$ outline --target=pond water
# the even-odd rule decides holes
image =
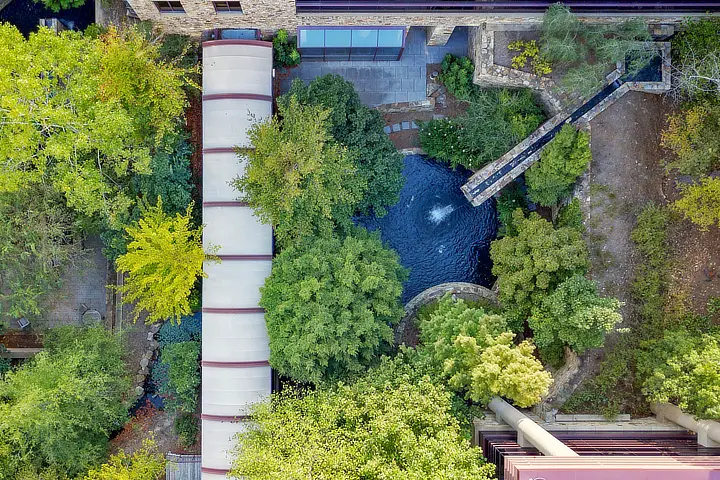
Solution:
[[[94,22],[95,16],[95,9],[93,0],[86,0],[86,4],[80,7],[63,10],[57,13],[47,8],[41,3],[36,3],[32,0],[13,0],[10,4],[0,11],[0,22],[7,22],[13,24],[26,36],[31,32],[37,31],[38,25],[39,18],[58,18],[66,27],[78,30],[83,30],[90,24]]]
[[[405,283],[402,299],[404,303],[427,288],[442,283],[454,281],[475,283],[490,287],[492,282],[489,246],[496,234],[497,228],[495,201],[487,202],[479,207],[473,207],[459,189],[473,173],[464,169],[453,170],[430,159],[417,155],[405,156],[405,184],[401,192],[399,201],[384,218],[367,217],[359,218],[357,222],[372,231],[379,230],[383,240],[399,253],[402,265],[410,269],[409,280]]]

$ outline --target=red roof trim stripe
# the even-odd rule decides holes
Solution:
[[[226,475],[229,471],[229,469],[220,469],[218,468],[204,467],[205,466],[201,467],[201,472],[204,473],[222,475]]]
[[[202,43],[203,48],[212,46],[233,45],[244,45],[259,46],[268,48],[272,48],[273,44],[270,42],[258,40],[242,39],[221,39],[219,40],[212,40],[206,41]]]
[[[241,201],[209,201],[207,202],[203,202],[202,206],[205,207],[247,207],[249,202]]]
[[[265,360],[261,361],[253,361],[235,362],[213,361],[202,361],[201,366],[209,367],[226,368],[248,368],[269,367],[270,365],[269,361]]]
[[[201,419],[203,420],[223,422],[240,422],[245,421],[251,418],[250,416],[246,415],[239,415],[231,416],[223,415],[201,414]]]
[[[255,100],[271,102],[273,101],[272,95],[267,95],[248,93],[219,93],[215,94],[209,94],[203,95],[202,100],[205,101],[239,99]]]
[[[202,310],[203,313],[231,314],[242,314],[261,313],[265,313],[265,309],[261,307],[255,307],[233,308],[223,308],[203,307]]]
[[[212,148],[207,148],[203,149],[202,153],[205,154],[232,153],[236,153],[237,150],[236,147],[214,147]]]
[[[220,260],[227,261],[272,261],[274,255],[260,254],[254,255],[216,255]]]

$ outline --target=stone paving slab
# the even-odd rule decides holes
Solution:
[[[426,64],[431,63],[440,63],[445,55],[449,53],[460,56],[467,56],[468,48],[467,28],[457,27],[445,46],[426,46],[426,29],[419,27],[412,27],[406,37],[406,48],[400,61],[380,61],[376,62],[358,61],[303,62],[290,72],[290,77],[282,82],[282,91],[287,91],[291,80],[297,78],[307,82],[319,76],[329,74],[337,74],[354,84],[364,104],[374,107],[380,105],[408,102],[421,102],[427,99],[426,74]]]

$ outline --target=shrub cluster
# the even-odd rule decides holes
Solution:
[[[539,127],[544,119],[543,111],[536,103],[531,90],[481,89],[473,84],[468,90],[467,98],[461,98],[469,103],[467,113],[451,119],[433,120],[419,123],[419,133],[421,146],[428,155],[441,161],[447,162],[454,167],[462,166],[472,169],[477,169],[499,157]],[[463,88],[461,95],[466,95]]]

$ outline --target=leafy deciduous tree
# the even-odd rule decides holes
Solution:
[[[462,300],[455,301],[447,295],[438,302],[437,310],[421,320],[419,325],[422,347],[418,347],[420,354],[428,356],[448,379],[448,383],[453,389],[463,392],[472,400],[487,403],[495,395],[505,396],[521,407],[535,405],[546,392],[552,380],[550,375],[533,356],[534,347],[527,341],[517,346],[513,345],[514,334],[508,331],[507,324],[502,316],[486,313],[483,309],[469,306]]]
[[[65,196],[68,206],[89,217],[98,215],[111,221],[134,203],[125,190],[131,175],[150,173],[151,151],[164,135],[172,130],[181,116],[186,103],[182,88],[184,73],[182,69],[158,61],[157,48],[132,28],[119,32],[113,29],[97,39],[74,32],[55,34],[48,29],[41,29],[26,40],[14,27],[4,24],[0,26],[0,50],[7,53],[0,58],[0,159],[4,166],[0,174],[0,191],[13,192],[38,183],[50,184]]]
[[[708,177],[702,179],[700,184],[686,185],[682,187],[682,197],[672,205],[674,209],[682,214],[685,218],[698,225],[702,230],[706,230],[711,226],[716,224],[720,225],[720,178]]]
[[[168,365],[168,385],[169,395],[166,402],[167,407],[171,410],[188,413],[194,413],[197,405],[198,387],[200,383],[199,359],[200,351],[200,343],[195,341],[186,341],[167,345],[162,349],[161,356],[162,362]]]
[[[531,200],[545,206],[552,206],[571,193],[572,187],[576,180],[586,169],[591,159],[591,153],[588,134],[577,130],[571,124],[565,124],[560,131],[547,145],[540,155],[540,160],[530,167],[526,174],[526,179],[528,186],[528,194]]]
[[[562,347],[566,345],[576,352],[581,353],[590,348],[597,348],[603,345],[606,333],[612,331],[616,324],[622,321],[622,317],[618,310],[621,304],[617,299],[599,297],[595,283],[578,274],[570,277],[559,285],[555,291],[544,299],[540,305],[533,309],[532,315],[529,319],[529,325],[533,330],[533,339],[542,353],[546,352],[557,358],[562,352]]]
[[[181,316],[191,314],[189,299],[191,291],[198,277],[205,276],[202,270],[204,260],[213,258],[205,254],[202,243],[202,228],[193,228],[191,221],[192,206],[189,206],[184,215],[177,214],[173,217],[163,211],[162,201],[159,197],[157,205],[143,205],[142,216],[137,225],[126,228],[131,241],[128,245],[128,252],[117,259],[116,264],[118,271],[129,273],[124,285],[117,287],[124,295],[123,302],[128,303],[135,303],[134,316],[136,321],[144,310],[148,312],[147,323],[168,319],[177,321]]]
[[[82,252],[78,236],[74,233],[73,216],[64,206],[61,197],[46,186],[39,185],[11,193],[0,193],[0,313],[13,318],[42,314],[44,296],[53,288],[59,286],[61,275],[65,268],[81,260]]]
[[[61,327],[53,330],[46,338],[46,350],[38,354],[32,361],[9,373],[0,386],[0,471],[9,478],[26,463],[38,468],[54,467],[58,473],[73,476],[86,471],[104,457],[110,433],[122,426],[127,414],[125,398],[130,386],[125,365],[122,360],[124,349],[120,338],[100,327],[81,329],[73,327]]]
[[[282,374],[302,382],[318,382],[362,371],[374,358],[380,347],[392,340],[391,325],[399,320],[403,311],[399,301],[403,282],[407,275],[395,252],[382,246],[379,236],[358,228],[342,240],[335,238],[311,238],[289,247],[276,257],[271,274],[262,289],[261,306],[265,308],[270,344],[270,363]]]
[[[365,179],[357,175],[357,170],[346,148],[330,141],[327,125],[329,112],[317,106],[303,106],[293,96],[278,106],[278,115],[251,127],[248,134],[252,148],[243,148],[238,151],[248,157],[244,175],[232,182],[261,219],[273,225],[278,243],[283,247],[304,236],[315,235],[330,235],[337,227],[345,229],[352,227],[351,217],[357,208],[367,187]]]
[[[380,216],[384,215],[386,209],[397,202],[404,180],[402,175],[403,159],[383,130],[385,122],[379,112],[364,105],[352,84],[338,75],[326,75],[316,78],[307,85],[299,80],[294,81],[288,94],[280,98],[279,102],[288,102],[294,95],[301,104],[320,106],[329,110],[328,125],[331,136],[338,142],[346,146],[355,162],[358,176],[366,180],[367,190],[363,199],[357,207],[364,213],[372,212]]]
[[[349,386],[341,384],[332,389],[305,393],[291,392],[274,396],[272,403],[257,404],[254,413],[254,426],[239,436],[231,475],[254,480],[298,480],[312,477],[339,480],[358,480],[368,478],[380,478],[389,480],[460,479],[491,479],[495,466],[484,462],[478,449],[471,448],[467,440],[462,438],[457,421],[450,414],[450,395],[426,377],[410,382],[385,374],[382,366],[370,371],[366,377]]]
[[[493,274],[498,276],[500,299],[513,321],[513,329],[520,329],[531,310],[532,306],[540,304],[545,296],[555,289],[559,284],[572,275],[585,272],[588,266],[588,251],[580,233],[574,229],[565,227],[554,229],[551,223],[545,220],[535,213],[531,213],[527,219],[519,208],[514,214],[512,219],[518,234],[493,241],[491,245],[491,258],[493,262]]]
[[[706,174],[720,166],[720,115],[720,106],[707,102],[702,104],[695,104],[678,113],[669,115],[667,128],[662,132],[661,145],[671,151],[674,158],[666,163],[666,167],[685,175],[699,175]]]
[[[643,393],[652,401],[673,403],[688,412],[701,418],[720,419],[720,342],[717,336],[709,334],[699,335],[682,330],[667,331],[662,339],[647,342],[645,351],[639,354],[638,363],[638,372],[643,381]]]
[[[141,448],[129,455],[122,450],[118,453],[110,457],[109,461],[98,468],[90,470],[83,480],[157,480],[163,477],[165,473],[165,466],[166,462],[163,454],[159,452],[157,445],[152,439],[144,439]]]

